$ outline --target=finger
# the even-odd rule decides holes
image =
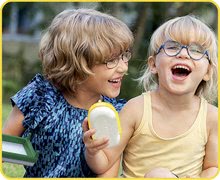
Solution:
[[[95,148],[87,148],[87,151],[91,154],[95,154],[99,151],[104,149],[108,147],[109,143],[105,144],[99,146]]]
[[[101,139],[93,140],[89,143],[88,143],[85,145],[89,148],[93,148],[96,149],[102,146],[108,145],[109,139],[107,138],[103,138]]]
[[[101,150],[107,148],[109,144],[109,140],[108,142],[104,144],[97,147],[97,150]]]
[[[91,129],[87,131],[83,134],[83,142],[86,144],[90,144],[92,139],[92,137],[95,133],[96,132],[95,129]]]
[[[87,117],[86,117],[83,122],[82,125],[83,132],[85,132],[89,130],[88,124],[88,120]]]

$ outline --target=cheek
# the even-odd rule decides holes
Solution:
[[[196,71],[202,75],[204,75],[208,73],[209,71],[209,65],[208,65],[205,63],[201,63],[198,67],[197,65],[197,70]]]
[[[159,54],[156,56],[155,63],[156,68],[160,68],[161,66],[165,66],[167,62],[168,62],[164,56],[165,55],[161,55]]]
[[[158,72],[162,73],[166,71],[164,70],[167,70],[166,66],[167,68],[167,63],[164,63],[166,62],[162,60],[158,60],[157,62],[156,60],[155,67],[157,72],[160,73]]]
[[[109,73],[105,72],[107,73],[102,73],[104,72],[97,74],[94,79],[95,82],[98,87],[99,85],[99,87],[105,84],[107,84],[105,83],[109,81],[107,80],[109,80],[111,76],[109,76]]]

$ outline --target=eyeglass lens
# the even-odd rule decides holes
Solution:
[[[123,61],[124,63],[125,61],[125,63],[129,61],[131,57],[131,52],[129,51],[125,51],[125,52],[121,54],[121,55],[116,58],[113,59],[106,62],[106,66],[110,69],[111,69],[117,66],[121,58]]]
[[[164,44],[163,48],[165,52],[168,56],[175,56],[179,54],[183,48],[186,48],[187,50],[188,55],[193,59],[195,60],[199,60],[204,56],[206,52],[202,46],[194,43],[189,45],[190,46],[184,46],[181,44],[177,42],[173,41],[168,41]]]

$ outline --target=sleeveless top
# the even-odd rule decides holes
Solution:
[[[148,93],[143,93],[144,99],[144,111],[142,119],[140,125],[134,133],[129,142],[124,152],[123,157],[123,175],[126,177],[144,177],[145,173],[154,168],[158,167],[162,167],[167,168],[174,173],[180,177],[184,177],[187,175],[193,176],[195,175],[199,175],[202,171],[203,160],[205,155],[205,146],[207,142],[206,122],[207,110],[207,101],[201,97],[200,108],[195,121],[191,127],[184,133],[175,137],[169,138],[162,138],[156,134],[153,128],[152,121],[152,114],[151,99],[150,92],[146,92]]]
[[[25,177],[91,177],[95,176],[86,163],[84,156],[85,147],[82,138],[83,134],[82,129],[82,122],[87,115],[88,111],[84,109],[77,108],[69,104],[64,98],[61,92],[57,89],[41,75],[37,74],[26,86],[11,98],[12,106],[16,105],[24,115],[24,119],[22,123],[25,129],[25,130],[22,136],[27,138],[31,133],[31,140],[33,147],[39,154],[38,161],[31,167],[25,167],[26,170]],[[107,97],[103,96],[103,101],[112,103],[118,112],[126,102],[123,100],[116,101],[116,99],[111,99]]]

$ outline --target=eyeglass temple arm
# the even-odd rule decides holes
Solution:
[[[160,50],[164,48],[164,43],[163,46],[162,44],[156,53],[156,55],[160,53],[158,52],[162,51]]]
[[[209,63],[211,61],[209,55],[208,51],[205,51],[205,55],[208,57]]]

